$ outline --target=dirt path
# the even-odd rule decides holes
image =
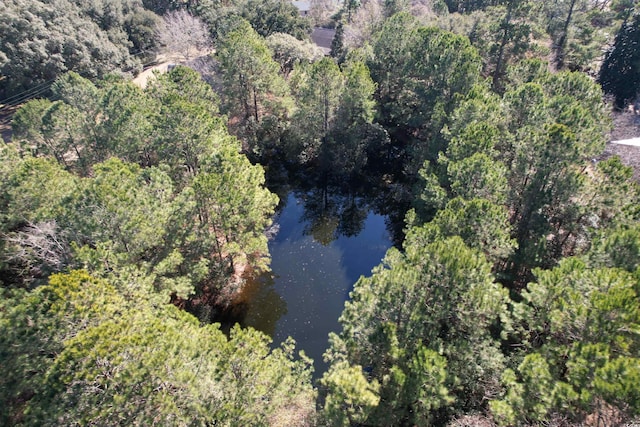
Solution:
[[[166,73],[171,65],[175,64],[171,62],[163,62],[146,70],[142,72],[131,81],[135,84],[139,86],[144,89],[146,86],[149,78],[153,77],[154,70],[162,73]]]
[[[154,72],[164,73],[168,72],[171,67],[177,65],[186,65],[192,68],[197,69],[195,65],[199,62],[209,58],[210,54],[215,53],[215,50],[204,50],[197,53],[195,57],[188,61],[184,61],[184,59],[177,55],[163,54],[157,55],[156,60],[158,64],[147,69],[142,72],[131,81],[135,84],[145,89],[149,79],[153,77]]]

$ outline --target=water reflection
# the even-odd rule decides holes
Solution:
[[[270,336],[274,336],[277,322],[282,316],[287,314],[287,304],[285,300],[278,292],[275,287],[275,278],[273,273],[265,273],[255,277],[248,278],[247,282],[243,289],[242,294],[234,301],[234,305],[228,313],[229,320],[240,321],[240,323],[247,325],[260,325],[259,329]]]
[[[340,236],[352,237],[358,235],[362,230],[369,211],[368,205],[351,193],[345,196],[338,194],[330,196],[327,187],[321,187],[296,196],[304,205],[304,212],[301,219],[309,223],[305,230],[306,234],[310,234],[318,242],[327,245]]]
[[[326,368],[321,356],[327,347],[328,332],[340,330],[338,320],[353,285],[361,275],[368,275],[373,267],[378,265],[392,242],[387,229],[384,216],[373,213],[362,200],[352,196],[330,197],[321,190],[317,192],[298,192],[289,194],[276,220],[280,230],[268,245],[272,258],[272,273],[259,278],[251,283],[242,308],[242,318],[237,319],[243,326],[251,326],[270,334],[277,345],[290,335],[298,342],[298,347],[315,360],[316,373],[320,375]]]
[[[313,168],[289,169],[281,162],[267,166],[267,184],[270,190],[278,194],[280,202],[275,220],[279,230],[269,242],[272,272],[256,278],[248,283],[239,305],[234,306],[231,315],[222,320],[228,325],[238,322],[244,326],[250,326],[271,335],[276,346],[290,335],[297,341],[298,347],[314,360],[317,379],[327,369],[321,357],[328,346],[328,333],[339,331],[339,318],[354,284],[361,275],[369,275],[372,269],[380,263],[388,248],[402,241],[403,219],[409,203],[408,190],[395,182],[390,174],[371,170],[361,174],[346,174],[339,171],[314,170]]]

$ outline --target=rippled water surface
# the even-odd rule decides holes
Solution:
[[[328,332],[340,330],[338,320],[353,285],[361,275],[369,275],[373,267],[379,264],[392,242],[385,224],[385,217],[371,212],[365,205],[354,199],[332,204],[324,195],[289,194],[285,205],[275,220],[280,229],[268,245],[272,258],[272,273],[260,277],[249,285],[244,300],[241,322],[244,326],[251,326],[270,334],[276,343],[281,343],[288,335],[296,339],[298,348],[315,360],[316,375],[320,375],[326,368],[321,357],[327,347]]]

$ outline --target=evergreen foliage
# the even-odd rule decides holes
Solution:
[[[467,247],[459,237],[431,240],[427,229],[414,227],[404,243],[404,254],[392,249],[388,252],[383,265],[377,267],[370,278],[361,278],[355,287],[340,319],[344,329],[340,334],[330,336],[331,346],[325,357],[335,366],[347,363],[361,370],[370,384],[368,394],[380,387],[376,395],[380,402],[373,408],[369,408],[365,418],[360,422],[369,425],[425,425],[443,422],[450,407],[466,410],[480,409],[484,399],[499,390],[499,377],[504,367],[504,358],[500,352],[498,343],[490,334],[489,327],[506,315],[507,293],[491,278],[490,267],[482,254]],[[328,386],[327,402],[335,400],[334,393],[345,393],[333,379],[331,369],[322,381]],[[332,407],[324,415],[330,419],[334,416]],[[361,398],[357,394],[346,397],[353,400]]]
[[[267,337],[257,331],[234,328],[228,338],[215,325],[199,326],[196,319],[172,306],[151,304],[141,293],[135,299],[125,298],[105,281],[95,279],[80,270],[64,275],[54,275],[48,284],[28,294],[21,292],[3,297],[0,324],[2,345],[0,350],[2,378],[2,424],[27,425],[94,424],[102,425],[161,424],[174,425],[270,425],[275,426],[312,425],[314,408],[314,391],[310,384],[310,368],[307,359],[293,360],[294,342],[290,340],[271,351]]]
[[[612,47],[607,53],[600,71],[599,80],[605,92],[614,96],[616,106],[623,109],[626,103],[634,101],[640,92],[640,10],[634,14],[632,18],[622,26],[616,35],[614,43]]]
[[[38,93],[44,93],[45,86],[67,71],[74,71],[87,78],[98,78],[115,71],[131,72],[140,69],[142,53],[154,47],[153,31],[158,17],[145,10],[140,0],[96,1],[87,3],[65,0],[54,2],[31,0],[9,0],[0,4],[0,97],[4,98],[29,90],[38,89]]]
[[[324,58],[310,65],[301,64],[291,77],[293,95],[297,102],[297,110],[292,119],[291,131],[288,137],[288,157],[297,156],[297,161],[318,166],[319,170],[323,173],[330,169],[339,171],[338,175],[349,175],[354,172],[361,171],[368,161],[368,149],[386,137],[384,132],[381,136],[378,128],[373,124],[374,106],[373,95],[376,88],[366,65],[359,61],[349,61],[343,64],[342,69],[330,58]]]
[[[287,0],[30,2],[12,0],[0,7],[0,91],[6,94],[51,83],[50,98],[28,101],[13,117],[13,143],[0,147],[0,278],[4,281],[0,303],[0,425],[97,425],[400,426],[459,425],[474,416],[498,425],[541,425],[561,420],[578,426],[602,421],[613,426],[640,417],[639,188],[619,158],[601,159],[610,122],[599,86],[581,70],[593,74],[601,48],[620,26],[598,78],[620,108],[636,95],[638,17],[629,1],[446,0],[442,2],[347,1],[335,18],[339,27],[330,58],[322,56],[306,42],[310,25]],[[405,216],[405,238],[369,276],[358,279],[340,317],[341,333],[331,333],[317,404],[307,357],[295,358],[292,339],[274,347],[262,333],[234,326],[225,337],[216,324],[204,326],[177,307],[187,302],[227,305],[241,286],[244,268],[268,270],[266,231],[279,199],[266,188],[264,169],[250,158],[279,173],[288,168],[322,187],[305,193],[307,232],[324,245],[340,234],[355,235],[364,220],[359,199],[351,193],[337,203],[328,197],[330,185],[374,182]],[[217,44],[212,86],[184,66],[153,77],[144,90],[112,74],[94,83],[87,79],[136,66],[135,51],[149,48],[157,17],[150,12],[198,15]],[[551,56],[552,67],[539,57]]]
[[[513,68],[510,75],[521,80],[510,84],[501,99],[480,86],[474,89],[452,114],[452,123],[447,132],[448,148],[439,158],[435,166],[422,171],[423,181],[418,187],[417,217],[410,219],[419,223],[431,221],[444,208],[443,191],[452,199],[459,197],[469,200],[477,197],[502,206],[503,214],[496,205],[493,215],[478,215],[486,222],[483,230],[508,230],[509,238],[489,239],[484,249],[489,256],[500,246],[504,263],[495,264],[508,283],[524,285],[530,279],[529,270],[535,267],[551,267],[565,256],[585,251],[596,230],[608,227],[618,221],[622,223],[629,221],[629,215],[637,190],[633,185],[622,191],[631,196],[630,203],[611,204],[618,184],[625,180],[620,176],[622,165],[613,161],[602,162],[595,170],[590,164],[604,148],[604,131],[608,125],[600,89],[583,74],[563,72],[552,74],[531,62]],[[466,235],[465,242],[477,247],[475,236]],[[503,218],[491,228],[489,218]],[[620,214],[613,214],[611,208],[620,209]],[[527,69],[537,70],[527,76]],[[507,243],[511,238],[516,245]]]
[[[636,382],[640,371],[640,360],[637,356],[640,343],[636,333],[640,319],[636,278],[623,270],[590,268],[582,261],[570,258],[564,260],[554,270],[536,271],[537,281],[529,284],[526,291],[522,293],[523,302],[514,304],[514,311],[523,336],[525,347],[515,359],[520,361],[516,370],[506,370],[502,377],[506,391],[503,399],[490,402],[496,418],[504,424],[526,421],[537,423],[549,418],[550,414],[556,413],[568,418],[575,423],[583,423],[588,414],[607,419],[618,417],[626,418],[638,413],[637,401],[639,390]]]
[[[16,114],[16,142],[35,155],[56,158],[58,166],[39,158],[16,161],[9,179],[7,231],[17,233],[27,224],[55,221],[67,244],[74,249],[74,264],[89,267],[96,275],[106,275],[116,283],[143,283],[165,300],[171,293],[184,298],[197,291],[229,298],[241,283],[232,273],[248,264],[261,270],[268,266],[265,231],[278,198],[264,188],[264,174],[260,166],[252,166],[241,153],[238,141],[228,134],[217,109],[217,97],[194,71],[179,67],[164,76],[159,76],[143,91],[128,83],[116,80],[100,88],[74,74],[63,77],[53,85],[58,101],[31,101]],[[31,183],[45,178],[56,190],[41,194],[44,199],[29,196],[29,207],[16,205]],[[74,174],[86,177],[79,181]],[[59,191],[71,191],[67,196]],[[72,186],[65,181],[78,182]]]
[[[394,139],[403,141],[403,150],[410,160],[404,167],[413,176],[426,160],[434,161],[444,147],[440,135],[441,130],[446,126],[460,96],[464,95],[479,79],[481,62],[479,56],[467,38],[435,28],[421,27],[408,14],[400,13],[389,18],[373,41],[373,57],[370,67],[373,80],[378,83],[377,96],[382,124],[388,128]]]

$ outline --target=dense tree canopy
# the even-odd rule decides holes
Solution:
[[[630,0],[555,0],[346,1],[330,21],[338,27],[331,58],[308,43],[309,21],[287,0],[150,0],[29,2],[14,0],[0,6],[0,93],[50,94],[22,105],[12,119],[13,142],[0,148],[0,425],[110,424],[326,426],[511,425],[626,423],[640,418],[639,187],[619,158],[602,156],[611,121],[600,88],[594,80],[603,46],[610,42],[598,80],[620,107],[636,95],[638,16]],[[239,295],[246,272],[268,270],[267,230],[279,199],[265,187],[265,169],[287,189],[295,177],[303,181],[304,232],[322,244],[359,233],[365,220],[364,202],[350,185],[369,186],[391,225],[404,230],[379,267],[356,282],[340,318],[342,330],[331,333],[317,402],[308,358],[295,356],[291,339],[273,347],[262,333],[234,326],[225,334],[211,321]],[[180,66],[151,78],[143,90],[117,74],[137,65],[137,52],[151,47],[158,17],[197,17],[199,38],[212,37],[215,47],[207,84],[196,71]],[[205,313],[199,321],[178,307]],[[180,40],[167,32],[166,46]]]
[[[506,291],[492,281],[490,266],[480,253],[470,249],[457,237],[430,243],[423,230],[415,228],[404,243],[405,254],[393,250],[388,253],[383,265],[376,269],[372,277],[362,279],[357,283],[341,317],[343,332],[331,338],[331,346],[327,357],[335,363],[344,360],[351,365],[363,369],[379,400],[359,422],[369,425],[424,425],[443,422],[446,407],[453,405],[461,409],[479,409],[484,398],[496,392],[504,361],[496,342],[490,337],[489,326],[506,314]],[[329,400],[336,386],[328,373],[324,381],[328,383]]]
[[[625,223],[637,196],[637,189],[627,188],[628,204],[621,199],[613,205],[610,197],[615,195],[617,175],[623,172],[620,164],[610,161],[594,166],[592,161],[604,149],[604,131],[608,126],[600,89],[583,74],[565,72],[551,74],[534,61],[525,62],[511,70],[513,82],[501,98],[480,87],[475,88],[452,114],[453,121],[448,130],[448,147],[435,164],[423,169],[416,207],[419,222],[429,221],[446,203],[445,192],[449,198],[462,197],[468,200],[478,197],[503,206],[502,220],[496,224],[496,230],[507,229],[515,243],[513,255],[503,252],[508,261],[497,268],[511,277],[514,282],[529,280],[528,272],[533,266],[552,267],[560,258],[586,250],[595,230],[608,227],[617,221]],[[494,216],[480,215],[486,222]],[[491,239],[489,245],[504,246]]]
[[[636,278],[626,271],[613,268],[589,268],[582,260],[564,259],[556,269],[536,272],[537,281],[529,284],[523,295],[523,302],[514,304],[514,312],[522,330],[525,350],[513,359],[520,361],[515,371],[508,369],[501,376],[506,389],[503,399],[492,401],[491,407],[499,421],[506,424],[524,420],[539,422],[548,418],[554,412],[565,416],[578,424],[591,414],[604,419],[619,417],[625,418],[638,413],[638,388],[635,384],[640,374],[639,339],[633,332],[640,321]],[[618,413],[609,414],[607,407]]]
[[[237,28],[236,24],[242,20],[248,21],[256,32],[264,37],[277,33],[287,33],[300,40],[308,39],[311,32],[310,21],[299,14],[298,9],[288,0],[200,0],[184,2],[189,10],[195,15],[203,19],[209,27],[214,40],[223,39],[227,33]]]
[[[637,416],[635,379],[638,375],[637,344],[636,330],[637,284],[635,256],[637,252],[635,230],[638,187],[629,181],[631,171],[614,158],[599,162],[609,122],[600,88],[587,76],[574,72],[550,72],[547,64],[538,60],[517,61],[535,51],[531,36],[539,36],[539,23],[527,19],[534,5],[530,2],[460,3],[448,5],[457,12],[494,14],[492,31],[476,26],[474,44],[482,49],[483,71],[474,48],[446,31],[426,28],[406,13],[387,18],[366,56],[373,72],[380,119],[392,137],[392,144],[403,148],[398,157],[406,173],[413,162],[422,166],[414,183],[413,203],[402,253],[391,249],[382,265],[357,283],[341,317],[342,333],[332,336],[326,358],[331,364],[322,381],[326,397],[322,415],[325,425],[443,425],[454,418],[480,412],[501,425],[535,424],[561,418],[577,424],[596,417],[623,420]],[[552,18],[562,21],[554,51],[557,66],[574,68],[576,26],[587,12],[583,4],[567,2],[567,9]],[[611,328],[599,326],[605,317],[612,320]],[[436,72],[446,64],[465,64],[447,67],[446,75]],[[590,14],[594,18],[609,13],[603,9]],[[464,328],[467,314],[474,327]],[[482,73],[493,79],[482,82]]]
[[[440,132],[447,123],[460,95],[464,94],[478,81],[481,63],[478,54],[466,38],[441,29],[418,26],[411,16],[402,13],[390,17],[373,40],[373,56],[370,67],[373,80],[378,83],[377,95],[382,124],[388,128],[395,139],[403,141],[407,146],[403,147],[410,159],[406,167],[414,175],[424,160],[435,160],[442,149]]]
[[[265,40],[269,48],[273,53],[273,59],[280,64],[282,73],[287,77],[294,67],[300,63],[313,62],[320,59],[324,55],[321,49],[314,44],[308,41],[301,41],[286,33],[274,33],[269,36]]]
[[[153,288],[166,296],[172,292],[184,297],[196,290],[231,295],[240,277],[230,278],[228,273],[248,264],[258,268],[266,267],[266,238],[262,233],[269,223],[277,198],[264,188],[264,176],[260,166],[252,166],[241,153],[238,141],[227,133],[222,119],[217,114],[217,97],[195,72],[179,67],[164,76],[159,76],[143,91],[123,81],[116,80],[99,88],[76,75],[64,76],[54,85],[57,101],[31,101],[16,114],[16,140],[24,151],[57,160],[57,165],[40,158],[16,160],[7,182],[9,218],[16,218],[5,225],[7,231],[19,233],[24,225],[53,221],[77,254],[76,263],[90,265],[99,274],[115,275],[118,281],[126,282],[131,275],[141,275],[151,280]],[[31,198],[29,207],[17,209],[13,204],[26,188],[48,175],[52,186],[59,180],[60,188],[71,191],[72,197],[64,197],[59,190],[42,194],[45,199]],[[77,182],[73,188],[64,181]],[[79,181],[75,174],[85,177]]]
[[[97,1],[88,3],[66,0],[54,2],[28,0],[11,0],[0,4],[0,97],[7,97],[32,88],[36,93],[43,93],[51,82],[66,71],[74,71],[88,78],[101,77],[108,73],[120,70],[128,73],[140,68],[142,53],[154,45],[154,29],[158,18],[143,8],[139,0]]]
[[[272,114],[277,116],[280,110],[286,110],[286,100],[282,99],[286,96],[288,91],[284,80],[279,73],[280,69],[272,57],[273,55],[263,38],[258,35],[248,22],[244,22],[239,28],[226,35],[219,45],[217,55],[219,59],[224,82],[226,110],[231,116],[240,116],[244,122],[251,119],[258,123],[262,121],[264,115]]]
[[[343,63],[342,70],[331,58],[324,58],[310,65],[302,64],[291,78],[293,94],[297,102],[297,110],[292,119],[291,131],[288,137],[288,156],[297,156],[298,161],[309,164],[315,164],[323,172],[329,169],[348,176],[352,172],[361,170],[367,162],[368,150],[386,136],[373,122],[374,106],[373,96],[375,87],[366,65],[359,61]]]
[[[265,37],[275,33],[287,33],[301,40],[307,39],[311,31],[310,25],[309,21],[301,17],[297,7],[287,0],[244,0],[241,4],[241,16],[249,21],[258,34]]]
[[[0,312],[2,385],[0,397],[2,424],[45,425],[76,424],[139,424],[204,425],[212,423],[223,425],[310,425],[313,418],[314,392],[309,382],[310,368],[306,360],[293,361],[294,343],[289,341],[271,351],[267,337],[256,331],[235,328],[228,338],[214,325],[200,326],[195,318],[171,306],[155,306],[138,293],[134,299],[124,296],[106,282],[96,279],[81,270],[64,275],[52,276],[49,284],[27,294],[23,292],[3,295]]]

